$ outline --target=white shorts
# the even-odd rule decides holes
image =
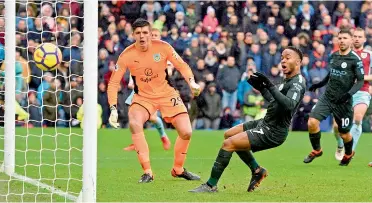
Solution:
[[[371,98],[371,95],[367,92],[363,91],[360,91],[356,92],[353,96],[353,107],[354,107],[359,104],[367,104],[365,105],[369,106]]]
[[[130,106],[132,103],[134,92],[134,91],[133,89],[130,95],[129,95],[125,102],[126,104]]]

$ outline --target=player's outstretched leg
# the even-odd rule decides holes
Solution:
[[[253,192],[255,188],[259,186],[261,182],[268,174],[267,175],[267,170],[264,168],[259,166],[259,165],[253,156],[252,152],[250,151],[236,151],[236,152],[242,161],[250,168],[252,173],[252,177],[249,184],[247,191],[249,192]]]
[[[353,157],[355,153],[352,148],[353,146],[353,138],[349,132],[347,133],[341,133],[341,136],[344,141],[345,151],[345,153],[342,160],[341,160],[339,165],[342,166],[347,166],[349,164]]]
[[[147,110],[143,107],[139,105],[132,105],[129,110],[129,119],[130,117],[129,123],[130,129],[132,133],[132,140],[134,144],[135,148],[137,152],[137,156],[143,169],[144,173],[139,181],[139,183],[148,183],[153,181],[153,176],[151,168],[149,154],[149,150],[147,142],[144,135],[143,129],[143,125],[148,119],[148,114]]]
[[[250,142],[248,138],[247,132],[241,132],[225,140],[222,147],[219,151],[218,155],[212,169],[210,177],[207,182],[196,188],[192,190],[189,190],[189,192],[199,193],[208,192],[214,192],[218,191],[217,189],[217,185],[220,178],[225,169],[228,165],[234,151],[240,151],[244,150],[245,152],[249,152],[250,148]],[[241,157],[248,165],[252,165],[256,169],[255,173],[253,173],[251,181],[248,188],[248,191],[253,191],[267,175],[267,173],[265,169],[261,167],[257,166],[258,165],[255,161],[252,155],[247,153],[241,153],[242,157]]]
[[[368,108],[368,105],[364,103],[360,103],[354,106],[354,121],[352,126],[350,132],[353,138],[353,145],[352,150],[355,151],[357,144],[362,133],[362,124],[363,118]],[[370,101],[368,100],[367,100],[368,102]]]
[[[335,154],[336,161],[337,160],[341,161],[344,155],[344,145],[343,140],[340,135],[338,130],[338,126],[336,122],[334,120],[333,125],[334,135],[337,141],[337,146]]]
[[[256,160],[253,156],[252,152],[248,150],[249,151],[236,151],[236,152],[242,161],[250,168],[252,175],[247,191],[250,192],[254,191],[255,188],[258,187],[262,180],[267,176],[267,172],[265,168],[260,167]],[[226,139],[244,131],[244,126],[243,128],[244,123],[240,125],[236,126],[228,130],[224,133],[224,138]]]
[[[309,163],[313,161],[316,158],[321,156],[323,152],[322,151],[320,143],[321,134],[319,126],[320,122],[317,119],[310,117],[308,121],[309,136],[310,138],[311,144],[313,149],[310,154],[306,157],[305,158],[303,162],[305,163]]]
[[[191,172],[187,171],[184,167],[184,163],[186,159],[186,156],[188,149],[191,137],[192,131],[191,125],[189,117],[187,113],[183,113],[178,115],[171,120],[171,121],[173,125],[176,129],[178,133],[178,135],[174,148],[174,163],[173,167],[171,171],[171,176],[179,178],[183,178],[187,180],[200,180],[199,176]]]
[[[171,143],[165,131],[162,119],[156,115],[156,113],[152,115],[151,116],[149,120],[149,121],[153,123],[159,134],[161,141],[162,141],[164,150],[169,150],[171,146]]]

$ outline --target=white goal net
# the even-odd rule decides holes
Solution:
[[[96,201],[96,128],[86,124],[96,122],[97,82],[97,21],[97,2],[85,0],[3,0],[0,4],[0,151],[0,202],[47,202]],[[58,46],[62,53],[62,61],[55,70],[43,71],[36,66],[33,55],[36,47],[44,43],[52,43]],[[89,60],[84,60],[85,56],[89,56]]]

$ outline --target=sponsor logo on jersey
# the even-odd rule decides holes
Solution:
[[[157,54],[155,54],[154,53],[153,58],[155,62],[159,62],[161,60],[161,56],[158,52]]]
[[[346,62],[342,62],[341,66],[342,68],[346,68],[347,67],[347,63]]]
[[[296,90],[300,92],[302,90],[302,86],[300,84],[296,83],[294,83],[293,86]]]
[[[361,53],[361,56],[364,60],[367,56],[367,53]]]
[[[146,77],[142,78],[139,79],[143,82],[149,83],[147,82],[153,81],[151,80],[158,77],[158,74],[154,75],[153,76],[153,72],[151,68],[145,68],[144,73]]]
[[[279,89],[280,92],[283,88],[284,86],[284,84],[281,84],[278,89]]]
[[[331,75],[340,77],[343,76],[347,75],[347,72],[346,71],[342,71],[338,70],[332,68],[331,71]]]

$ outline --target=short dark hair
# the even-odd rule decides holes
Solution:
[[[338,35],[341,34],[347,34],[351,36],[352,36],[352,34],[350,30],[351,29],[341,29],[338,34]]]
[[[144,27],[147,26],[151,27],[149,22],[146,20],[142,18],[137,18],[139,19],[136,19],[132,26],[133,30],[133,31],[138,28],[140,27]]]
[[[302,51],[298,48],[293,46],[289,46],[285,48],[288,49],[289,49],[297,53],[301,61],[303,60],[303,55]]]
[[[367,37],[366,32],[363,28],[359,27],[358,27],[353,31],[359,31],[364,33],[364,37]]]

